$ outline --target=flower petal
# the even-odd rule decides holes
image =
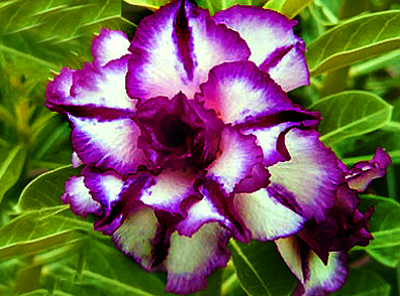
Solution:
[[[309,75],[307,65],[305,61],[304,54],[305,49],[304,42],[293,33],[292,28],[296,25],[296,21],[287,19],[285,16],[274,11],[252,6],[241,6],[237,5],[217,13],[212,17],[217,23],[221,23],[238,32],[250,47],[251,53],[249,60],[254,61],[261,70],[268,72],[275,81],[286,91],[288,91],[303,85],[309,84]]]
[[[198,193],[195,191],[193,186],[197,176],[196,174],[191,173],[184,171],[174,171],[166,170],[154,177],[152,184],[148,187],[143,189],[140,199],[143,203],[157,210],[163,210],[172,214],[175,213],[181,213],[180,205],[182,201],[192,196],[196,196],[200,198]]]
[[[154,260],[153,247],[155,243],[155,239],[159,225],[158,221],[152,209],[145,207],[133,212],[115,232],[113,235],[113,240],[121,251],[133,257],[141,266],[149,271]]]
[[[241,180],[251,176],[253,167],[258,164],[262,164],[262,151],[260,147],[255,144],[255,137],[251,135],[243,135],[236,129],[228,126],[222,131],[221,138],[220,149],[222,152],[212,164],[208,167],[208,178],[215,180],[222,186],[227,193],[233,192],[235,186],[239,184]],[[268,180],[259,180],[259,186],[265,186],[267,181]],[[266,178],[269,176],[263,176]]]
[[[125,86],[125,76],[127,71],[128,57],[123,58],[110,62],[105,67],[99,68],[89,64],[85,65],[82,70],[71,70],[64,68],[61,72],[59,76],[49,83],[46,93],[46,105],[52,110],[59,112],[67,112],[75,115],[97,117],[101,115],[101,111],[106,114],[118,110],[122,113],[120,117],[130,115],[135,109],[136,102],[127,96]],[[107,110],[96,110],[100,108]]]
[[[135,172],[139,165],[146,165],[147,159],[141,150],[137,146],[137,140],[140,134],[140,130],[137,126],[131,119],[101,120],[94,118],[82,118],[69,115],[69,119],[73,126],[71,135],[73,148],[77,153],[79,157],[85,164],[104,169],[113,169],[123,175]]]
[[[168,280],[166,290],[168,292],[180,294],[188,294],[205,288],[206,284],[206,278],[214,269],[226,266],[230,256],[230,252],[225,248],[230,237],[229,231],[225,230],[215,223],[207,223],[197,232],[191,237],[180,236],[176,231],[171,238],[171,245],[167,259],[165,263],[168,271]]]
[[[101,206],[97,201],[93,200],[91,195],[89,193],[89,189],[85,186],[84,181],[84,177],[80,176],[80,177],[73,176],[66,182],[65,187],[65,193],[61,197],[64,204],[70,204],[70,209],[75,215],[79,215],[85,218],[90,214],[98,215],[101,211]]]
[[[252,239],[264,241],[286,236],[296,233],[302,228],[306,219],[280,203],[264,189],[262,189],[250,194],[245,193],[235,194],[234,199],[234,204],[239,214],[242,218],[246,225],[252,231]]]
[[[105,66],[109,62],[120,58],[125,55],[130,53],[128,50],[130,43],[128,39],[125,34],[121,31],[113,31],[106,28],[102,28],[99,35],[94,38],[91,49],[92,55],[96,63],[100,66]]]
[[[391,165],[391,159],[388,153],[382,148],[378,148],[375,155],[371,161],[362,161],[355,164],[346,174],[346,180],[350,188],[361,192],[365,191],[368,186],[372,180],[377,178],[382,177],[386,174],[387,165]]]
[[[314,216],[319,220],[324,219],[328,209],[332,207],[335,201],[336,195],[337,185],[343,182],[343,174],[337,163],[337,158],[331,150],[323,145],[318,138],[318,132],[311,130],[301,130],[294,128],[289,131],[286,135],[285,140],[286,147],[291,158],[291,161],[280,162],[268,168],[271,174],[271,185],[268,187],[269,193],[286,205],[289,205],[304,217],[309,218]]]
[[[301,295],[306,296],[323,295],[327,295],[327,292],[334,292],[340,288],[344,283],[347,277],[348,272],[347,267],[347,253],[335,252],[330,252],[329,254],[328,263],[325,265],[315,253],[311,250],[300,240],[293,236],[287,238],[276,240],[276,242],[278,249],[288,266],[300,281],[304,289],[298,289],[303,291]]]
[[[124,188],[124,180],[118,174],[113,171],[100,172],[94,169],[90,169],[86,167],[82,170],[82,174],[84,177],[85,186],[89,189],[93,199],[100,203],[106,216],[109,214],[114,204],[121,199],[121,194]]]
[[[210,108],[215,110],[220,118],[226,123],[230,123],[234,125],[262,116],[271,115],[281,111],[294,109],[292,103],[279,86],[270,78],[259,70],[253,62],[241,61],[240,62],[224,63],[213,68],[210,72],[208,81],[205,84],[201,85],[202,95],[196,97],[200,100],[205,100],[205,108]]]
[[[138,26],[130,48],[134,56],[130,61],[127,82],[128,93],[133,98],[147,99],[161,95],[171,97],[181,91],[189,98],[193,98],[194,94],[199,91],[199,85],[206,81],[209,69],[218,64],[230,61],[247,59],[250,53],[246,44],[237,33],[221,25],[216,25],[209,15],[208,11],[202,9],[185,0],[171,3],[161,8],[155,14],[144,19]]]

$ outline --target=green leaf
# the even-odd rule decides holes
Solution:
[[[376,273],[370,270],[364,270],[352,268],[349,273],[349,277],[343,287],[335,293],[332,294],[332,296],[378,296],[389,296],[390,292],[390,285],[380,276]]]
[[[347,91],[341,93],[326,97],[309,107],[312,110],[320,111],[323,119],[318,129],[321,135],[321,140],[327,145],[331,145],[347,137],[361,135],[373,131],[382,127],[390,120],[392,112],[392,107],[379,97],[370,93],[362,91]]]
[[[310,4],[313,0],[269,0],[264,7],[264,8],[269,9],[271,9],[279,12],[285,15],[289,18],[293,18],[304,8]]]
[[[212,15],[221,10],[228,8],[237,4],[246,5],[260,6],[261,7],[265,4],[266,0],[197,0],[197,4],[203,8],[208,9],[211,15]],[[127,3],[133,5],[146,8],[152,10],[157,10],[159,7],[171,2],[172,1],[166,0],[123,0]]]
[[[229,249],[232,253],[232,257],[236,270],[238,279],[246,293],[251,296],[277,296],[290,295],[298,283],[297,280],[286,265],[273,242],[263,242],[253,241],[249,244],[244,244],[231,240]]]
[[[26,148],[21,145],[19,145],[10,150],[8,147],[1,147],[0,150],[0,204],[5,193],[17,182],[22,172],[25,162],[26,154],[27,152]]]
[[[306,53],[306,57],[309,67],[312,76],[316,76],[328,71],[331,71],[377,55],[385,53],[399,48],[400,44],[400,11],[393,10],[360,16],[340,24],[327,32],[309,45]]]
[[[9,68],[13,70],[14,74],[24,74],[27,80],[31,79],[46,82],[50,69],[57,71],[63,66],[80,67],[86,59],[90,59],[90,46],[94,33],[99,31],[101,27],[108,27],[114,29],[123,29],[127,31],[132,31],[134,26],[121,17],[121,8],[120,1],[100,0],[76,0],[44,1],[25,1],[11,0],[0,6],[0,51],[4,56]]]
[[[46,208],[50,208],[63,205],[63,204],[60,198],[65,190],[65,182],[72,176],[80,174],[80,169],[75,169],[70,165],[45,173],[35,179],[25,188],[21,194],[20,199],[16,207],[16,209],[20,212],[35,210],[40,210]]]
[[[366,248],[366,251],[373,257],[380,262],[390,267],[396,267],[400,262],[400,204],[391,199],[372,195],[362,195],[360,206],[361,211],[367,210],[370,206],[374,206],[375,210],[370,222],[370,230],[374,238]]]
[[[40,210],[35,210],[19,216],[1,228],[0,229],[0,258],[4,259],[11,258],[15,256],[36,254],[36,253],[59,246],[75,242],[83,239],[83,231],[91,233],[93,229],[92,223],[87,222],[77,218],[69,210],[69,206],[65,205],[51,208],[47,208]]]

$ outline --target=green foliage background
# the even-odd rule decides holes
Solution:
[[[132,37],[139,20],[168,0],[127,0],[123,2],[112,0],[60,0],[46,1],[0,0],[0,295],[40,296],[45,295],[138,295],[142,296],[163,295],[166,278],[164,273],[148,274],[130,259],[117,251],[110,239],[93,232],[90,217],[86,220],[74,216],[60,200],[66,179],[80,172],[70,167],[71,149],[68,125],[62,117],[47,110],[43,105],[46,83],[64,66],[78,68],[91,59],[90,46],[93,36],[103,27],[122,30]],[[214,13],[235,4],[257,5],[277,10],[299,21],[296,31],[307,43],[307,58],[311,72],[311,85],[288,93],[294,101],[308,108],[321,111],[324,119],[319,128],[322,141],[329,146],[350,166],[357,161],[371,159],[377,147],[382,146],[390,153],[394,164],[388,170],[387,176],[373,182],[360,203],[363,210],[375,204],[376,210],[370,224],[375,239],[367,248],[355,248],[350,254],[350,273],[347,284],[334,295],[384,295],[400,296],[400,198],[398,181],[400,174],[400,6],[396,0],[235,0],[198,0],[199,4]],[[273,244],[255,242],[245,245],[232,241],[230,247],[233,258],[226,269],[216,271],[209,277],[207,289],[195,295],[260,296],[290,295],[297,281],[282,261]]]

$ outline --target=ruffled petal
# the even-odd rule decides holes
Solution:
[[[347,253],[336,252],[332,252],[329,254],[328,263],[326,266],[312,250],[309,256],[309,276],[304,285],[305,291],[304,296],[310,296],[328,294],[327,292],[334,292],[343,286],[348,274],[347,265]]]
[[[113,171],[102,172],[92,169],[86,167],[82,171],[82,175],[85,177],[84,182],[86,187],[89,188],[91,194],[95,200],[101,204],[106,217],[110,213],[113,206],[121,199],[121,195],[123,191],[125,183],[123,179],[118,174]]]
[[[120,111],[119,117],[126,117],[133,113],[136,102],[128,97],[125,88],[125,76],[127,72],[128,57],[125,57],[108,63],[105,67],[99,68],[89,64],[85,65],[82,70],[71,70],[64,68],[61,72],[59,76],[49,83],[46,93],[46,106],[55,111],[60,112],[65,112],[80,116],[95,117],[105,117],[116,116],[112,114]]]
[[[328,261],[326,265],[322,262],[318,256],[298,239],[294,236],[277,240],[276,242],[278,249],[288,266],[300,281],[303,287],[295,292],[295,295],[309,296],[322,295],[326,295],[330,292],[334,292],[340,288],[344,283],[348,275],[347,264],[347,253],[343,252],[333,252],[329,253]]]
[[[97,201],[93,200],[88,188],[84,185],[84,177],[80,176],[81,177],[72,176],[65,184],[65,193],[61,197],[64,204],[69,204],[71,210],[75,215],[79,215],[85,218],[90,214],[97,215],[101,213],[101,206]]]
[[[323,145],[318,138],[318,132],[311,130],[300,130],[295,128],[290,130],[286,135],[285,140],[285,144],[291,159],[290,161],[282,162],[276,164],[268,168],[271,174],[271,184],[268,188],[270,194],[306,218],[316,217],[318,221],[324,219],[327,211],[335,204],[337,185],[343,182],[343,174],[337,163],[337,158],[331,150]]]
[[[224,63],[213,68],[210,72],[208,81],[205,84],[201,85],[202,95],[196,97],[200,100],[204,100],[206,108],[214,109],[219,117],[226,123],[230,123],[234,125],[258,118],[262,116],[271,115],[286,110],[293,110],[294,108],[290,100],[278,85],[270,78],[259,70],[254,63],[245,61],[240,62]]]
[[[286,236],[296,233],[302,228],[306,219],[280,203],[264,189],[261,189],[253,193],[248,194],[244,193],[234,195],[234,204],[239,214],[242,218],[246,225],[252,231],[252,239],[264,241]]]
[[[169,250],[169,254],[165,263],[168,273],[168,281],[165,291],[178,294],[188,294],[205,288],[206,284],[206,278],[214,269],[226,266],[230,256],[230,252],[225,248],[230,237],[229,231],[225,230],[215,223],[207,223],[203,227],[191,237],[182,236],[175,232],[171,238],[171,246]]]
[[[157,232],[159,228],[159,223],[152,209],[144,207],[132,213],[113,234],[113,240],[121,251],[128,255],[132,256],[141,266],[147,270],[150,270],[151,266],[154,261],[154,256],[153,249]]]
[[[263,156],[261,148],[255,144],[255,137],[251,135],[244,135],[242,134],[234,128],[228,126],[222,131],[220,147],[221,153],[213,163],[208,167],[208,178],[215,180],[222,186],[227,193],[233,192],[235,186],[239,184],[241,180],[251,176],[253,167],[258,164],[262,163]],[[260,187],[267,185],[267,180],[259,180]]]
[[[372,180],[378,178],[383,177],[386,173],[387,166],[391,164],[391,159],[388,153],[382,148],[378,148],[375,155],[371,161],[362,161],[357,163],[347,172],[345,177],[348,184],[351,189],[355,189],[359,192],[364,192]]]
[[[101,120],[94,118],[86,118],[76,117],[69,115],[69,119],[72,124],[72,144],[79,157],[85,164],[104,169],[113,169],[123,175],[130,173],[134,173],[139,165],[147,165],[147,159],[141,150],[137,146],[137,140],[140,134],[140,131],[136,124],[130,119]]]
[[[199,91],[199,85],[207,80],[208,71],[214,66],[224,62],[247,59],[250,53],[246,44],[237,33],[221,25],[216,25],[209,15],[208,11],[202,9],[187,1],[177,1],[162,7],[155,14],[144,19],[139,25],[132,41],[130,49],[133,53],[133,57],[130,61],[127,79],[127,87],[129,95],[133,98],[147,99],[161,95],[171,97],[181,91],[189,98],[193,98],[194,94]]]
[[[95,37],[92,43],[91,51],[95,62],[100,66],[105,66],[109,62],[113,60],[119,59],[121,57],[130,53],[128,50],[130,43],[126,35],[121,31],[113,31],[106,28],[102,28],[99,35]]]
[[[140,199],[143,203],[157,210],[163,210],[172,214],[181,212],[180,204],[186,199],[193,196],[200,198],[199,194],[195,190],[193,186],[197,176],[197,174],[191,173],[184,171],[174,171],[166,170],[154,177],[149,187],[143,189]]]
[[[288,19],[284,16],[274,11],[252,6],[241,6],[237,5],[217,13],[212,17],[217,23],[221,23],[238,32],[250,47],[251,53],[249,60],[254,61],[261,70],[268,72],[271,76],[285,91],[289,91],[293,89],[309,83],[309,73],[304,55],[305,49],[304,42],[294,34],[292,29],[298,22]]]
[[[202,199],[194,203],[187,211],[187,217],[178,224],[176,228],[180,236],[181,235],[190,237],[201,228],[204,224],[212,222],[217,222],[221,224],[219,225],[224,225],[228,228],[232,228],[232,224],[230,220],[222,214],[220,212],[218,208],[214,205],[212,201],[208,196],[204,196]]]

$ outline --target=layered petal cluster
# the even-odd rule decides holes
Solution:
[[[181,0],[164,6],[140,23],[131,42],[122,32],[103,29],[92,43],[93,61],[77,71],[66,68],[47,86],[46,104],[51,110],[64,114],[70,123],[74,166],[84,165],[81,174],[68,180],[62,200],[70,205],[73,212],[84,217],[91,214],[97,217],[94,229],[112,237],[118,248],[133,258],[147,271],[166,270],[168,274],[167,291],[182,294],[189,293],[205,288],[207,276],[215,269],[226,265],[230,256],[227,246],[230,237],[246,243],[252,238],[263,241],[276,239],[281,252],[307,291],[309,278],[314,278],[312,267],[307,275],[299,272],[308,269],[291,263],[301,260],[285,251],[299,243],[310,247],[313,260],[326,269],[326,281],[332,280],[330,272],[343,262],[342,251],[356,244],[367,244],[370,237],[364,229],[372,212],[363,215],[356,210],[358,200],[353,189],[362,188],[367,180],[381,175],[389,161],[377,159],[345,171],[334,153],[320,142],[316,127],[320,120],[318,113],[308,111],[292,103],[285,92],[309,83],[309,74],[304,55],[304,42],[293,34],[292,28],[297,23],[273,11],[247,6],[234,6],[212,16],[192,2]],[[327,241],[318,241],[311,231],[320,228]],[[327,259],[335,250],[340,254],[327,265]],[[326,224],[337,226],[332,233],[327,230]],[[325,287],[323,280],[309,287]]]
[[[301,231],[295,235],[277,240],[276,244],[283,258],[293,272],[298,278],[300,283],[294,294],[307,296],[320,295],[326,295],[339,289],[344,283],[347,277],[347,252],[356,245],[365,246],[374,238],[367,230],[369,221],[375,208],[370,208],[363,214],[358,210],[359,198],[357,194],[364,191],[372,180],[385,174],[387,166],[391,164],[390,156],[381,148],[379,148],[371,161],[362,161],[357,163],[349,170],[340,160],[339,163],[345,175],[345,182],[337,188],[335,205],[329,210],[326,220],[318,221],[312,219],[307,221]]]

